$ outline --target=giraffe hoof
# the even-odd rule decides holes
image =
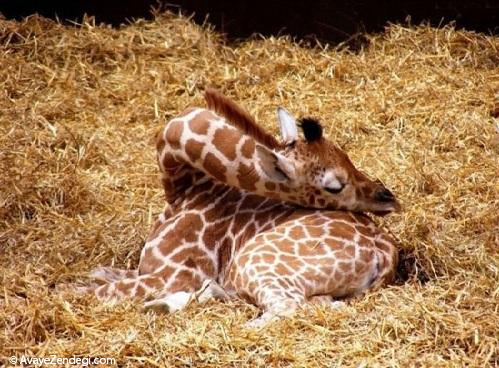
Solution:
[[[249,321],[244,324],[244,327],[248,329],[255,329],[257,330],[262,329],[269,325],[269,323],[273,320],[268,320],[260,318],[256,318],[254,319]],[[272,319],[275,320],[277,319]]]
[[[177,292],[162,298],[157,299],[144,303],[144,310],[153,310],[157,312],[166,313],[172,313],[182,309],[190,303],[192,299],[192,294],[185,292]]]
[[[259,319],[261,318],[256,318],[254,319],[249,321],[244,324],[244,327],[248,329],[260,329],[262,328],[266,325],[266,321],[263,321]]]
[[[344,303],[346,302],[340,301],[332,300],[334,301],[331,301],[329,306],[334,309],[339,309],[344,307],[348,304]]]

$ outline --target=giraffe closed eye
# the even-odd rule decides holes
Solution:
[[[345,185],[341,184],[340,185],[339,187],[328,187],[324,188],[326,191],[332,194],[338,194],[344,189]]]
[[[332,170],[327,170],[322,179],[322,185],[325,191],[326,191],[332,194],[338,194],[344,189],[345,185],[345,180],[338,175],[337,173]]]

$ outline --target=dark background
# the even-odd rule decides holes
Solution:
[[[260,33],[265,35],[290,34],[299,38],[307,38],[313,35],[319,40],[335,43],[354,39],[359,32],[377,32],[382,31],[387,22],[404,22],[409,14],[413,25],[428,21],[435,26],[455,21],[458,28],[498,34],[499,30],[499,0],[419,0],[381,0],[377,1],[307,0],[302,1],[284,0],[240,0],[169,0],[161,2],[161,7],[189,15],[195,13],[194,20],[201,25],[206,19],[231,40],[244,38],[254,33]],[[73,20],[80,21],[84,13],[95,16],[98,23],[103,22],[118,26],[134,18],[152,18],[151,6],[159,7],[157,0],[69,0],[59,3],[52,1],[0,0],[0,11],[5,17],[18,19],[36,13],[52,18],[56,16],[61,20]]]

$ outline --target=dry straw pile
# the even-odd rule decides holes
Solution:
[[[499,195],[498,176],[499,141],[495,126],[499,113],[499,38],[455,29],[390,25],[382,35],[367,36],[367,46],[357,53],[326,47],[307,48],[287,38],[254,39],[234,45],[225,45],[220,36],[181,17],[163,13],[151,22],[140,21],[119,29],[93,25],[66,26],[35,16],[20,22],[0,20],[0,258],[1,276],[0,311],[0,357],[15,355],[115,357],[119,366],[228,366],[427,367],[498,366]],[[242,329],[241,325],[259,311],[241,302],[194,305],[172,316],[141,312],[140,305],[127,302],[114,307],[99,304],[94,298],[58,293],[55,285],[82,280],[93,265],[111,265],[134,268],[151,223],[163,205],[154,154],[154,137],[165,121],[189,105],[202,104],[201,93],[206,85],[215,85],[251,111],[269,129],[276,133],[275,108],[281,104],[297,114],[312,114],[323,120],[328,136],[346,149],[356,164],[391,187],[404,204],[405,212],[378,221],[400,239],[409,279],[349,303],[347,307],[337,310],[320,309],[300,312],[296,318],[280,321],[259,332]]]

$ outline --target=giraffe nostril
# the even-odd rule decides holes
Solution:
[[[382,188],[376,192],[375,197],[376,200],[382,202],[390,202],[394,200],[395,198],[392,192],[385,188]]]

